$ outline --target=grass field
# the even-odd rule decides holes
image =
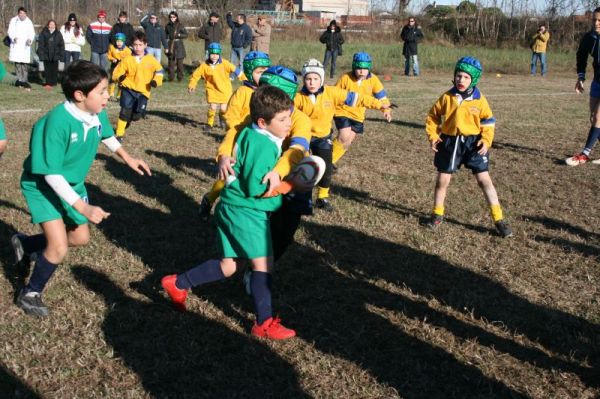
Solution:
[[[446,205],[448,221],[434,233],[420,225],[431,209],[435,173],[422,126],[428,109],[449,84],[451,74],[426,71],[420,79],[396,77],[386,85],[391,98],[400,106],[390,124],[383,122],[377,113],[369,113],[365,134],[342,159],[332,190],[336,212],[305,217],[293,245],[277,265],[273,306],[299,337],[286,342],[269,342],[249,337],[253,309],[239,278],[194,290],[187,314],[175,313],[159,288],[160,276],[184,270],[215,255],[213,228],[197,220],[197,201],[212,183],[218,134],[205,134],[200,127],[205,118],[203,95],[187,96],[184,84],[170,83],[156,90],[147,119],[130,127],[125,145],[131,153],[145,158],[154,170],[154,177],[138,177],[102,148],[88,178],[89,199],[112,213],[110,218],[92,229],[91,245],[71,251],[44,293],[52,317],[39,321],[23,314],[12,302],[28,269],[14,265],[8,238],[16,231],[35,233],[19,188],[20,165],[27,154],[30,126],[62,97],[58,91],[49,96],[37,85],[31,93],[0,85],[0,115],[6,123],[11,145],[0,162],[0,266],[0,398],[93,398],[263,398],[594,398],[600,395],[600,319],[599,296],[600,216],[597,210],[599,166],[590,164],[571,169],[559,161],[582,147],[588,127],[587,97],[572,94],[573,78],[551,75],[544,79],[510,75],[485,75],[480,85],[498,119],[495,143],[491,153],[491,172],[515,236],[502,240],[493,229],[482,194],[468,171],[458,172],[450,187]],[[115,119],[119,109],[111,103],[108,114]]]

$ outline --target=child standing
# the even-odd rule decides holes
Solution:
[[[375,74],[371,73],[372,65],[372,60],[369,54],[362,52],[353,54],[352,71],[341,76],[335,86],[348,91],[356,92],[363,96],[368,95],[380,100],[385,104],[390,105],[387,95],[381,82]],[[338,131],[338,137],[333,141],[332,158],[332,164],[335,165],[348,149],[358,134],[362,135],[364,131],[365,107],[352,107],[344,104],[336,110],[334,118],[335,125]],[[391,119],[391,109],[387,109],[382,112],[388,123]]]
[[[200,79],[206,80],[206,96],[209,107],[207,113],[207,126],[209,129],[214,126],[215,118],[218,108],[220,111],[220,126],[223,127],[223,115],[227,109],[227,103],[232,95],[233,91],[231,82],[229,78],[229,73],[235,73],[239,80],[243,80],[242,75],[242,71],[230,62],[221,58],[222,49],[220,43],[211,43],[208,47],[208,58],[193,72],[188,85],[188,93],[193,93]]]
[[[281,146],[291,127],[291,111],[292,103],[288,95],[281,90],[271,86],[257,88],[250,102],[252,120],[252,124],[244,129],[237,139],[234,151],[237,162],[233,167],[236,175],[228,179],[228,184],[221,193],[221,200],[216,208],[215,214],[217,229],[217,244],[221,255],[220,259],[209,260],[179,275],[171,275],[163,277],[161,284],[173,302],[180,309],[184,311],[188,290],[199,285],[224,279],[233,275],[243,265],[245,260],[250,260],[253,271],[251,279],[252,296],[255,308],[256,318],[251,333],[255,336],[273,339],[287,339],[295,336],[295,331],[285,327],[272,315],[271,295],[272,247],[268,213],[277,210],[281,205],[281,196],[260,198],[269,189],[265,181],[265,175],[272,170],[281,154]]]
[[[302,68],[302,74],[304,85],[299,94],[295,98],[294,103],[296,108],[308,115],[312,123],[310,148],[312,153],[322,158],[326,164],[326,170],[318,185],[318,196],[314,206],[329,212],[333,211],[333,206],[329,201],[329,187],[331,182],[332,166],[332,132],[331,125],[336,109],[344,105],[384,110],[390,107],[389,105],[371,96],[348,91],[332,86],[324,86],[324,76],[325,72],[322,64],[317,59],[309,59]],[[391,118],[391,114],[387,113],[388,117]]]
[[[161,64],[151,55],[145,53],[147,42],[146,36],[144,32],[138,31],[134,33],[133,48],[133,54],[121,60],[113,72],[112,77],[113,81],[119,82],[122,89],[120,104],[121,108],[117,125],[116,134],[119,141],[124,138],[126,129],[132,121],[136,121],[145,116],[148,99],[150,98],[151,89],[162,85],[164,72]]]
[[[42,317],[48,315],[48,310],[41,298],[42,291],[56,269],[65,257],[69,246],[82,246],[89,242],[88,221],[96,224],[109,217],[110,213],[97,206],[89,205],[84,181],[97,152],[98,145],[101,141],[130,167],[141,175],[151,174],[146,162],[131,157],[114,137],[105,107],[108,99],[108,75],[104,70],[90,62],[81,60],[71,63],[65,72],[62,88],[67,100],[54,108],[33,126],[30,143],[30,155],[25,159],[21,181],[21,189],[29,207],[33,223],[42,225],[43,234],[28,236],[18,233],[10,239],[18,262],[26,255],[39,253],[28,283],[19,293],[17,303],[26,313]]]
[[[487,101],[476,86],[482,74],[482,66],[477,59],[470,57],[462,57],[456,64],[454,74],[454,87],[442,95],[430,110],[426,122],[426,130],[432,149],[435,153],[434,164],[438,171],[435,189],[433,214],[427,226],[436,229],[443,221],[445,196],[453,173],[463,165],[472,171],[489,205],[492,219],[501,237],[512,237],[512,231],[505,221],[495,188],[489,174],[489,152],[494,136],[495,119]]]
[[[109,43],[109,49],[107,54],[108,58],[111,63],[111,68],[110,72],[111,76],[119,62],[126,57],[131,55],[131,51],[130,48],[125,46],[126,36],[124,33],[118,33],[114,35],[115,45]],[[116,101],[119,99],[120,95],[117,84],[112,81],[109,86],[109,95],[111,101]],[[115,96],[115,94],[117,88],[117,92]]]

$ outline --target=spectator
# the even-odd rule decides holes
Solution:
[[[56,28],[56,22],[53,20],[49,20],[45,28],[43,29],[38,38],[37,54],[40,60],[44,65],[45,89],[50,89],[57,84],[58,78],[58,62],[64,58],[64,53],[65,47],[63,38],[61,34]]]
[[[403,54],[405,58],[405,70],[404,72],[405,76],[409,76],[411,63],[412,63],[413,72],[414,76],[419,76],[420,73],[418,59],[418,42],[423,39],[424,36],[420,27],[416,25],[416,21],[414,17],[409,17],[408,24],[403,27],[400,36],[404,42],[403,49]]]
[[[169,70],[168,80],[173,82],[174,76],[175,65],[177,68],[177,80],[180,81],[183,79],[183,61],[186,56],[186,52],[183,40],[189,36],[184,26],[179,22],[178,14],[173,10],[169,15],[169,22],[165,28],[165,32],[168,42],[168,46],[165,52],[168,57],[168,72]]]
[[[166,49],[167,47],[167,41],[165,31],[159,24],[156,13],[151,12],[144,16],[140,22],[145,31],[148,42],[147,52],[155,57],[160,64],[162,56],[161,46]]]
[[[209,16],[208,22],[198,32],[198,38],[205,40],[205,59],[208,59],[208,48],[209,44],[214,43],[219,43],[219,45],[223,35],[221,23],[220,25],[219,21],[220,16],[215,12],[211,12]]]
[[[110,42],[114,45],[116,45],[115,35],[118,33],[123,33],[126,37],[125,45],[131,48],[135,31],[132,25],[128,21],[128,16],[126,11],[120,11],[118,18],[118,22],[112,26],[110,33]]]
[[[245,54],[245,52],[249,47],[252,41],[252,30],[246,23],[246,18],[245,14],[238,14],[236,17],[236,22],[233,21],[232,13],[228,12],[226,17],[228,26],[232,29],[231,36],[231,47],[232,45],[230,61],[241,70],[243,70],[243,61]],[[231,80],[235,77],[232,75]]]
[[[31,62],[31,46],[35,37],[35,33],[32,21],[28,18],[26,9],[23,7],[18,8],[18,15],[12,18],[9,24],[8,31],[8,36],[11,42],[9,54],[9,61],[15,63],[15,67],[17,79],[15,86],[22,87],[29,91],[31,87],[28,81],[29,65]]]
[[[325,54],[323,64],[324,69],[326,72],[329,61],[331,60],[330,78],[334,78],[337,56],[342,54],[342,44],[345,42],[341,32],[341,28],[337,24],[336,20],[331,20],[326,30],[322,34],[320,38],[320,42],[326,45]]]
[[[106,18],[106,12],[103,10],[99,10],[97,20],[89,25],[86,32],[86,39],[91,47],[91,57],[90,61],[107,71],[110,65],[107,56],[110,41],[111,25],[105,22]]]
[[[82,29],[77,22],[77,16],[72,12],[68,17],[67,22],[61,27],[60,31],[62,35],[65,47],[64,56],[64,71],[72,61],[79,60],[81,53],[81,48],[85,43],[85,38]]]
[[[257,24],[252,27],[252,32],[253,32],[251,48],[252,51],[260,51],[266,54],[269,54],[270,41],[271,31],[271,27],[267,20],[265,16],[259,15]]]
[[[539,60],[541,68],[541,76],[544,77],[547,71],[546,56],[546,51],[548,42],[550,35],[546,28],[544,24],[540,24],[538,28],[537,33],[532,37],[531,50],[532,48],[531,69],[531,76],[536,76],[536,71],[537,61]]]

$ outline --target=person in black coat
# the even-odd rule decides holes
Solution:
[[[115,47],[116,45],[115,35],[118,33],[124,33],[126,37],[125,46],[132,47],[135,31],[132,25],[128,21],[128,16],[126,11],[120,11],[118,18],[118,22],[113,25],[111,29],[110,36],[110,41]]]
[[[342,54],[342,44],[345,42],[341,32],[341,28],[337,24],[336,20],[331,20],[326,30],[320,37],[320,42],[326,45],[326,47],[323,64],[325,70],[327,70],[327,65],[331,59],[330,78],[334,78],[337,56]]]
[[[44,88],[48,89],[56,85],[58,80],[58,62],[63,59],[65,47],[63,37],[58,29],[54,20],[49,20],[46,26],[39,35],[38,40],[37,54],[40,60],[44,65],[44,69],[45,83]]]
[[[197,36],[205,41],[205,58],[208,58],[208,47],[210,43],[220,43],[222,39],[223,34],[221,25],[219,22],[220,15],[215,12],[211,12],[209,16],[209,20],[207,22],[198,32]]]
[[[416,25],[416,21],[414,17],[409,17],[407,26],[406,24],[401,31],[400,37],[404,41],[403,50],[403,54],[405,58],[405,75],[409,77],[410,71],[410,66],[412,62],[414,76],[418,76],[420,72],[418,60],[418,42],[423,39],[424,36],[420,27]]]
[[[174,79],[174,71],[176,65],[177,67],[177,78],[180,82],[183,78],[183,61],[186,56],[186,52],[183,40],[188,37],[187,29],[179,22],[178,14],[173,10],[169,15],[170,22],[165,26],[165,32],[168,42],[168,48],[164,51],[168,58],[168,80],[171,81]]]
[[[148,42],[147,53],[151,54],[161,63],[162,53],[161,46],[167,50],[168,44],[164,28],[159,24],[157,14],[153,12],[150,12],[140,20],[140,23],[144,29]]]

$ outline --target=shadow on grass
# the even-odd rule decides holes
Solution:
[[[150,150],[146,150],[147,154],[163,160],[171,167],[175,170],[189,174],[185,168],[189,168],[202,171],[205,174],[209,176],[216,176],[217,172],[217,165],[215,159],[202,159],[195,157],[180,155],[174,155],[165,152]]]
[[[544,156],[544,152],[538,149],[523,146],[511,143],[498,141],[493,141],[493,149],[513,151],[517,153],[539,157],[544,157],[548,159],[554,160],[555,158],[551,156],[545,155]]]
[[[171,111],[153,110],[148,110],[146,115],[156,116],[169,122],[175,122],[180,124],[184,126],[186,125],[190,125],[195,128],[204,125],[198,121],[194,120],[190,118],[186,115],[181,113]]]
[[[588,240],[596,240],[600,239],[600,235],[558,220],[546,217],[532,216],[523,216],[523,218],[529,221],[541,224],[548,229],[555,230],[563,230],[570,234],[578,236]],[[568,251],[580,252],[582,255],[600,257],[600,247],[583,243],[574,242],[563,238],[551,237],[537,235],[532,239],[546,243],[548,243],[560,247]]]
[[[418,129],[420,130],[425,129],[425,124],[421,123],[417,123],[413,122],[400,120],[396,119],[391,119],[393,120],[389,123],[400,127],[404,127]],[[365,118],[365,122],[369,121],[372,122],[377,122],[388,123],[382,118],[378,118],[369,117]]]
[[[0,397],[8,399],[14,398],[15,399],[37,399],[42,397],[23,382],[10,371],[6,369],[3,365],[0,365]]]
[[[3,272],[5,277],[9,282],[13,289],[14,298],[15,300],[20,289],[25,286],[25,281],[29,273],[29,265],[27,257],[19,263],[15,263],[14,254],[10,241],[12,235],[17,232],[15,228],[1,220],[0,221],[0,243],[4,243],[0,247],[0,261],[3,266]]]
[[[105,340],[115,351],[115,355],[129,368],[138,375],[147,394],[152,397],[169,398],[188,397],[201,398],[229,398],[240,397],[253,398],[270,397],[293,398],[309,398],[299,386],[297,376],[293,368],[266,345],[244,333],[237,332],[219,323],[191,312],[181,313],[174,311],[166,300],[152,303],[140,301],[128,296],[104,274],[85,266],[73,266],[72,272],[76,279],[106,302],[108,311],[102,325]]]

